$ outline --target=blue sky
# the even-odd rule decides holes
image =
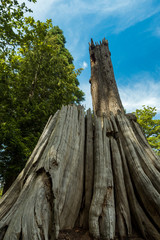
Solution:
[[[69,49],[74,59],[74,63],[76,68],[84,67],[84,71],[79,77],[80,87],[86,94],[86,101],[82,104],[87,108],[92,106],[91,102],[89,78],[90,78],[90,63],[88,45],[91,38],[97,42],[105,38],[109,40],[109,45],[116,81],[117,82],[122,102],[127,112],[131,112],[143,105],[148,105],[157,108],[158,116],[160,113],[160,0],[83,0],[37,0],[36,4],[27,3],[32,9],[34,18],[43,21],[47,19],[52,19],[54,25],[58,25],[63,31],[67,42],[65,46]]]

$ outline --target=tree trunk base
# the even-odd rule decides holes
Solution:
[[[119,239],[134,239],[159,240],[160,236],[159,232],[160,226],[160,182],[159,161],[154,156],[151,150],[148,146],[146,140],[141,132],[138,124],[120,112],[115,115],[111,112],[109,116],[100,117],[94,116],[89,109],[85,117],[83,107],[67,106],[50,118],[41,136],[37,145],[25,167],[14,183],[0,201],[0,240],[31,240],[80,239],[104,239],[108,240]]]

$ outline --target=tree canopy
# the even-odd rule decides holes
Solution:
[[[61,29],[57,26],[53,26],[51,20],[47,20],[46,22],[36,21],[31,17],[24,18],[24,12],[29,11],[24,4],[19,5],[17,1],[1,1],[3,7],[0,8],[2,15],[2,20],[9,19],[7,26],[5,21],[1,21],[1,28],[5,34],[0,37],[1,44],[0,49],[1,60],[0,65],[0,155],[0,176],[6,184],[8,188],[11,183],[23,167],[31,153],[50,115],[53,114],[64,105],[72,103],[79,103],[84,99],[84,94],[78,87],[79,83],[77,77],[80,73],[81,69],[75,70],[73,62],[73,58],[70,53],[65,47],[65,38]]]
[[[144,104],[142,109],[137,109],[135,113],[138,122],[141,126],[148,141],[151,146],[156,153],[160,156],[160,120],[153,118],[156,116],[157,112],[156,107],[148,107],[150,106],[145,107]]]
[[[32,10],[28,8],[24,2],[20,4],[17,0],[0,0],[0,50],[7,50],[20,43],[23,39],[23,35],[22,28],[24,25],[24,13],[28,12],[32,12]],[[36,0],[27,0],[30,2],[36,2]]]

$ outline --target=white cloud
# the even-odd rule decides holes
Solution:
[[[83,60],[82,67],[84,69],[86,69],[88,66],[88,64],[84,61]]]
[[[143,73],[143,74],[136,75],[131,78],[128,85],[122,86],[119,87],[120,96],[122,100],[122,103],[127,112],[132,112],[136,110],[137,109],[142,108],[142,105],[146,105],[157,108],[157,112],[160,113],[160,81],[158,82],[151,76],[147,73]],[[139,79],[139,82],[137,82],[137,79]]]
[[[25,2],[27,7],[32,9],[33,13],[29,13],[29,15],[33,15],[36,19],[37,20],[45,21],[45,20],[50,18],[51,17],[47,17],[47,15],[50,10],[54,4],[60,0],[37,0],[37,2],[36,3],[30,2],[27,0],[18,0],[20,3]]]
[[[118,33],[135,24],[148,18],[156,13],[160,11],[160,4],[155,5],[155,0],[122,0],[124,1],[116,0],[66,0],[37,0],[37,4],[30,3],[26,0],[25,1],[29,7],[30,6],[33,11],[33,16],[37,19],[43,20],[44,22],[46,18],[53,19],[53,24],[58,26],[62,29],[67,40],[67,47],[75,58],[75,61],[77,61],[83,57],[87,49],[86,41],[88,42],[92,33],[97,26],[97,29],[102,20],[103,22],[102,28],[109,34],[114,33]],[[22,2],[25,0],[20,0],[18,1]]]
[[[42,0],[38,0],[36,4],[35,11],[41,10],[43,16],[47,10],[51,9],[49,15],[55,19],[60,23],[67,24],[70,22],[74,23],[79,24],[83,23],[82,27],[85,27],[86,25],[91,26],[93,21],[95,24],[100,22],[102,18],[107,20],[108,17],[114,17],[117,19],[115,23],[115,27],[116,31],[125,29],[126,28],[137,23],[138,22],[143,20],[151,16],[160,10],[160,6],[155,8],[153,0],[125,0],[121,1],[117,0],[99,0],[97,1],[93,0],[87,1],[89,0],[67,0],[69,1],[63,0],[45,0],[45,2]],[[94,15],[91,21],[87,22],[83,19],[89,15]]]
[[[62,16],[67,15],[68,15],[68,17],[72,18],[79,15],[89,14],[93,14],[98,13],[99,15],[103,14],[107,14],[107,15],[115,13],[115,14],[119,13],[127,15],[129,13],[125,11],[128,10],[132,10],[136,8],[137,10],[142,5],[144,10],[146,6],[151,6],[153,2],[152,0],[138,0],[140,1],[134,0],[125,0],[121,1],[117,0],[101,0],[97,1],[93,0],[89,1],[85,0],[67,0],[69,1],[63,0],[46,0],[44,4],[44,0],[40,0],[36,2],[38,3],[37,4],[42,7],[47,6],[52,4],[53,7],[57,7],[52,11],[56,14],[56,11],[58,16],[60,12]],[[135,15],[136,13],[137,12],[132,13]]]
[[[70,23],[75,26],[81,26],[82,28],[86,28],[86,26],[92,28],[92,25],[99,23],[102,19],[106,19],[106,24],[109,24],[108,17],[112,17],[112,22],[114,17],[115,19],[113,24],[115,32],[121,31],[151,16],[160,11],[160,4],[154,5],[155,1],[153,0],[122,0],[124,1],[116,0],[97,0],[99,1],[91,0],[46,0],[38,0],[36,4],[30,3],[26,0],[19,0],[19,2],[25,1],[28,6],[31,7],[34,12],[34,16],[42,21],[46,18],[53,18],[53,22],[55,21],[59,25],[67,25]],[[85,17],[92,16],[92,21],[86,21]],[[78,32],[81,29],[77,28]]]

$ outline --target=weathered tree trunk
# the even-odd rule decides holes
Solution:
[[[104,115],[109,116],[109,115],[111,111],[115,114],[117,113],[117,110],[121,110],[124,114],[124,111],[120,98],[115,80],[112,63],[111,60],[110,56],[111,54],[108,47],[108,41],[104,39],[103,38],[102,44],[99,45],[97,42],[96,46],[91,39],[90,49],[89,47],[90,54],[91,68],[91,80],[90,78],[91,88],[92,100],[94,112],[97,116],[101,116]]]
[[[114,77],[108,46],[108,42],[104,39],[100,45],[91,42],[90,46],[91,68],[91,88],[93,100],[94,115],[89,109],[85,115],[83,107],[77,106],[65,106],[53,116],[49,120],[32,154],[25,167],[16,180],[0,201],[0,240],[33,240],[77,239],[104,239],[108,240],[119,239],[137,239],[160,240],[160,161],[154,154],[133,115],[125,115]],[[81,228],[89,231],[90,235],[80,235]],[[67,237],[58,234],[65,230],[69,231]],[[71,229],[78,228],[73,235]]]

